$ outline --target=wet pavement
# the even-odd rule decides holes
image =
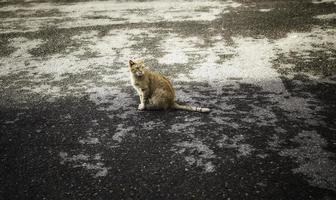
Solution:
[[[0,177],[0,199],[207,199],[336,199],[336,0],[285,1],[258,0],[217,1],[88,1],[43,0],[20,1],[0,0],[0,156],[1,160]],[[208,114],[179,111],[138,111],[138,98],[130,83],[127,65],[128,60],[143,58],[149,68],[162,73],[171,79],[177,91],[177,101],[211,108],[212,112]]]

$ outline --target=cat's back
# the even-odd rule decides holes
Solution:
[[[161,74],[157,72],[151,72],[151,75],[156,88],[158,88],[162,89],[167,90],[175,95],[175,93],[171,82],[168,78]]]

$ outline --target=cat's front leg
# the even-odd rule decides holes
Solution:
[[[150,90],[146,89],[141,89],[140,96],[139,94],[140,98],[140,103],[138,107],[139,110],[144,110],[146,106],[146,104],[148,100],[149,93],[148,91]]]
[[[145,109],[145,105],[144,96],[141,88],[136,88],[137,92],[139,96],[140,103],[138,107],[139,110],[144,110]]]
[[[145,104],[141,103],[140,103],[138,107],[138,110],[144,110],[145,108]]]
[[[139,95],[140,99],[140,103],[138,107],[139,110],[144,110],[145,108],[145,103],[144,96],[142,92],[141,91]]]

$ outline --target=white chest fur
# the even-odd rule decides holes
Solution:
[[[131,83],[134,88],[138,93],[139,94],[140,94],[142,90],[141,90],[140,86],[136,83],[135,78],[132,74],[131,76]]]

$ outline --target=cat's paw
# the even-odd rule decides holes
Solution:
[[[139,104],[138,109],[140,110],[144,110],[145,108],[145,104]]]

